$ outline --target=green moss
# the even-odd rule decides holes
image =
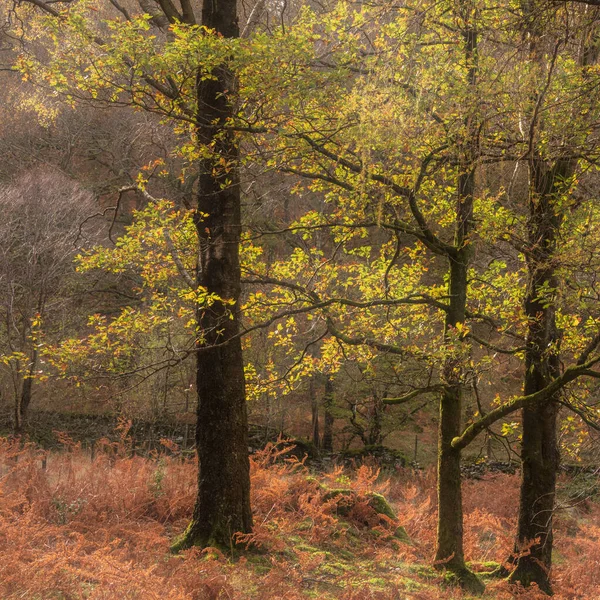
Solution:
[[[310,530],[313,526],[314,525],[312,520],[311,519],[307,519],[297,524],[297,529],[300,531],[306,531]]]
[[[367,494],[369,506],[375,510],[379,514],[385,515],[389,518],[394,520],[397,518],[395,513],[383,495],[373,492]]]
[[[488,561],[480,562],[476,561],[467,562],[467,567],[478,574],[479,576],[486,577],[492,577],[496,575],[502,567],[500,563],[493,561]]]
[[[428,565],[409,565],[409,571],[421,577],[432,579],[437,579],[439,576],[439,572],[435,570],[432,566]]]
[[[413,541],[407,533],[404,527],[400,526],[398,526],[393,536],[401,542],[410,545],[414,545]]]
[[[193,544],[190,539],[191,535],[191,529],[193,524],[191,521],[190,523],[184,532],[175,538],[175,539],[171,545],[170,550],[172,553],[177,554],[182,551],[191,547]]]
[[[459,569],[444,569],[441,574],[442,575],[444,584],[459,587],[467,593],[477,596],[481,595],[485,590],[485,586],[477,576],[467,568],[461,568]]]
[[[343,563],[337,562],[327,562],[320,566],[318,570],[320,573],[337,577],[353,570],[355,567]]]
[[[367,583],[371,586],[379,588],[385,588],[389,587],[389,582],[384,579],[380,577],[372,577],[367,580]]]
[[[254,568],[255,573],[258,575],[265,575],[269,573],[272,569],[272,567],[271,566],[261,565],[256,565]]]
[[[403,586],[407,592],[418,592],[422,591],[429,586],[418,581],[414,579],[408,578],[403,578],[399,581]]]
[[[323,551],[315,547],[305,544],[300,543],[295,546],[294,545],[294,549],[298,551],[303,552],[318,553],[323,552]]]
[[[248,563],[253,569],[256,573],[261,575],[270,572],[273,566],[270,560],[266,554],[250,553],[246,557]]]
[[[351,552],[343,548],[341,548],[336,550],[336,553],[340,558],[351,561],[357,560],[356,559],[355,555]]]

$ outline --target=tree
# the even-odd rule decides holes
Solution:
[[[329,334],[345,347],[367,346],[378,352],[417,356],[409,344],[402,344],[407,306],[420,304],[443,314],[443,351],[428,357],[439,369],[435,385],[425,385],[395,400],[406,402],[420,394],[441,390],[439,473],[439,516],[437,562],[469,582],[462,549],[462,515],[460,485],[460,453],[479,431],[521,408],[536,409],[538,434],[540,415],[552,430],[557,406],[552,402],[569,383],[582,376],[598,377],[597,334],[589,329],[579,339],[570,368],[558,371],[553,299],[557,226],[568,212],[565,196],[571,194],[576,170],[595,163],[596,145],[593,133],[598,116],[588,103],[595,93],[593,69],[585,69],[587,81],[581,81],[581,69],[573,59],[556,60],[562,37],[545,57],[543,69],[523,72],[523,40],[509,7],[457,2],[443,5],[436,17],[409,8],[372,13],[367,9],[353,11],[342,5],[323,22],[308,13],[286,37],[277,38],[279,64],[269,69],[278,73],[272,88],[241,78],[259,101],[260,111],[247,117],[246,128],[257,136],[268,165],[309,181],[308,189],[323,191],[332,207],[325,215],[308,214],[290,228],[308,239],[313,231],[329,229],[336,244],[336,266],[313,251],[297,251],[279,268],[256,268],[253,281],[273,286],[283,302],[306,303],[320,312]],[[470,350],[471,345],[525,358],[525,394],[501,404],[462,430],[461,398],[478,374]],[[444,286],[413,278],[389,292],[401,279],[397,268],[410,237],[440,260],[449,262]],[[492,165],[519,164],[528,159],[532,182],[526,207],[511,205],[512,180],[502,180],[495,195],[485,188]],[[564,29],[570,51],[578,47],[572,24],[578,20],[561,5],[547,9]],[[396,252],[377,251],[376,228],[396,233]],[[501,244],[515,240],[510,256],[515,267],[512,279],[498,269],[506,269]],[[353,280],[360,268],[349,257],[361,256],[372,270]],[[539,500],[541,487],[532,479],[523,486]],[[556,470],[556,458],[550,457],[543,472]],[[488,263],[474,259],[475,252],[493,257]],[[508,348],[493,342],[494,335],[509,342]],[[499,73],[489,71],[492,63],[504,65]],[[551,93],[561,101],[545,104]],[[487,340],[477,333],[487,326]],[[344,283],[325,287],[325,280]]]
[[[81,244],[97,242],[98,224],[85,221],[97,211],[93,196],[78,184],[58,171],[36,170],[23,173],[12,182],[0,187],[0,208],[3,218],[0,228],[0,291],[2,318],[2,361],[10,374],[14,408],[14,431],[21,434],[25,429],[35,381],[43,370],[40,363],[43,345],[42,334],[51,335],[60,330],[69,306],[69,288],[73,279],[73,258]]]
[[[235,104],[235,80],[224,55],[211,64],[204,64],[194,50],[205,41],[238,38],[239,32],[235,0],[205,2],[199,20],[189,0],[182,0],[179,7],[166,0],[149,15],[132,17],[126,8],[113,1],[122,18],[111,19],[112,36],[105,40],[99,36],[94,12],[75,4],[63,11],[44,1],[30,3],[49,17],[46,21],[55,45],[50,61],[43,65],[30,56],[24,57],[22,64],[32,76],[46,81],[71,99],[133,106],[164,115],[186,128],[189,142],[185,147],[186,156],[197,177],[196,205],[193,215],[199,250],[193,288],[214,298],[210,306],[200,305],[196,309],[197,413],[196,446],[200,464],[198,496],[192,522],[176,547],[215,545],[229,547],[236,532],[249,533],[251,525],[249,468],[243,362],[239,337],[239,297],[240,293],[239,246],[241,219],[237,140],[224,126],[231,119]],[[178,88],[169,62],[192,63]],[[146,35],[153,26],[164,31],[169,27],[166,37]],[[62,51],[66,39],[70,42],[72,54],[67,58]],[[90,78],[85,74],[86,64],[100,76]],[[171,39],[174,52],[162,53]],[[106,54],[107,44],[112,44],[112,54]],[[122,77],[131,82],[122,87]],[[132,68],[135,75],[132,82],[130,76]]]
[[[471,2],[460,3],[436,17],[453,24],[441,32],[434,18],[413,32],[413,13],[396,17],[394,9],[377,15],[378,24],[388,21],[379,31],[369,31],[369,9],[354,12],[341,3],[326,21],[334,34],[327,37],[328,51],[320,58],[319,41],[324,39],[321,26],[309,16],[281,40],[280,59],[293,67],[272,84],[279,96],[271,98],[271,90],[241,77],[251,91],[261,97],[261,114],[269,115],[249,125],[252,134],[266,126],[268,133],[258,144],[268,158],[269,165],[313,182],[311,190],[323,189],[333,207],[330,215],[318,217],[312,213],[297,224],[297,231],[308,237],[315,228],[331,228],[337,252],[350,256],[333,267],[330,260],[320,260],[318,252],[308,253],[303,264],[298,251],[276,276],[273,269],[258,269],[254,282],[262,281],[279,289],[282,297],[298,302],[300,296],[315,309],[322,308],[324,324],[335,342],[345,346],[369,346],[376,352],[410,355],[416,345],[390,341],[407,336],[412,311],[439,311],[432,325],[436,342],[442,337],[442,350],[434,358],[444,363],[438,386],[423,385],[422,393],[441,390],[440,427],[438,566],[453,570],[466,584],[480,590],[481,586],[466,568],[462,548],[462,512],[460,492],[460,453],[450,443],[461,432],[461,398],[466,381],[468,357],[466,330],[468,277],[472,252],[475,192],[475,167],[480,154],[475,134],[479,128],[475,22],[479,14]],[[423,285],[412,277],[403,287],[403,269],[415,276],[415,270],[399,261],[407,237],[416,241],[416,250],[409,256],[419,265],[423,247],[446,263],[447,284]],[[431,54],[442,60],[435,47],[440,36],[447,36],[455,67],[446,62],[447,73],[431,73]],[[421,98],[421,87],[439,76],[449,86],[432,98]],[[368,231],[379,228],[391,232],[392,242],[378,248],[379,239]],[[400,126],[394,137],[381,125],[391,119]],[[328,273],[330,281],[347,282],[336,290],[323,284]],[[426,201],[426,194],[446,196],[436,205]],[[292,273],[310,282],[310,287],[290,281]],[[280,98],[284,101],[268,114],[264,107]],[[369,50],[358,42],[362,33],[376,51]],[[299,82],[296,70],[300,64],[314,65],[314,70],[303,68]],[[364,272],[360,268],[356,257],[365,257]],[[343,98],[348,108],[337,106],[336,98]],[[320,272],[318,282],[304,274]],[[443,96],[451,88],[459,99]],[[405,39],[398,57],[397,39]],[[404,147],[398,148],[394,140],[404,138]],[[347,291],[354,277],[354,297]],[[454,241],[444,241],[453,229]],[[372,96],[365,102],[365,87]],[[408,69],[403,59],[411,55]],[[436,263],[436,275],[443,273]]]
[[[560,284],[557,268],[557,249],[565,218],[564,200],[570,196],[578,164],[573,148],[580,152],[585,146],[585,138],[565,140],[548,130],[540,113],[547,105],[546,94],[549,90],[560,46],[580,37],[563,30],[556,31],[553,50],[542,48],[542,37],[552,26],[552,19],[538,3],[523,3],[524,29],[529,39],[528,52],[530,61],[540,69],[537,84],[532,92],[531,107],[527,119],[529,123],[527,164],[529,175],[527,238],[527,291],[524,308],[528,323],[525,357],[524,393],[528,395],[541,390],[560,374],[560,336],[557,324],[557,294]],[[541,404],[525,407],[523,411],[522,478],[518,525],[515,547],[516,567],[510,578],[525,585],[534,582],[548,594],[552,591],[549,579],[553,545],[552,523],[559,458],[557,427],[560,394]],[[582,70],[590,66],[589,42],[583,39],[579,56],[573,58]],[[542,138],[546,132],[553,143],[544,148]],[[581,136],[577,123],[574,129],[575,136]],[[583,32],[588,35],[587,24],[583,24]]]
[[[201,162],[198,183],[198,202],[194,218],[200,249],[196,275],[197,285],[220,299],[208,308],[198,307],[196,317],[198,328],[204,333],[198,341],[196,388],[198,392],[196,443],[200,467],[198,497],[191,523],[179,545],[226,545],[236,532],[248,533],[252,526],[248,449],[248,428],[245,398],[244,368],[239,330],[239,302],[241,291],[239,248],[241,236],[241,195],[238,169],[239,151],[235,135],[223,128],[234,113],[234,98],[229,95],[236,87],[234,75],[225,63],[214,68],[210,79],[198,72],[196,85],[197,107],[196,115],[198,141],[203,147],[212,149],[213,155]],[[236,0],[203,3],[201,25],[227,38],[239,37]],[[214,163],[217,156],[220,165]]]
[[[228,355],[227,364],[239,364],[236,341],[256,328],[275,326],[268,334],[286,360],[263,371],[293,386],[320,371],[334,377],[345,360],[371,365],[383,355],[397,358],[400,377],[389,403],[402,404],[433,393],[439,399],[439,498],[437,567],[452,570],[462,583],[478,591],[482,588],[466,567],[462,541],[461,452],[481,431],[521,408],[546,405],[578,377],[598,377],[598,324],[567,325],[571,339],[564,370],[555,370],[553,269],[546,269],[559,248],[552,217],[557,215],[576,180],[569,169],[557,169],[557,188],[544,187],[555,165],[575,157],[578,167],[594,165],[596,140],[590,135],[584,154],[573,154],[586,130],[595,130],[595,75],[550,51],[550,69],[522,68],[527,46],[511,5],[458,1],[382,7],[341,3],[324,16],[306,8],[293,24],[243,40],[213,14],[223,36],[200,32],[184,14],[165,4],[164,18],[173,22],[165,38],[157,41],[148,34],[157,18],[151,15],[111,22],[107,39],[98,42],[74,7],[69,21],[54,20],[52,60],[44,66],[24,56],[20,68],[66,95],[78,95],[91,102],[113,102],[161,114],[178,121],[181,156],[198,167],[199,203],[193,223],[203,271],[189,278],[189,262],[178,267],[177,252],[166,251],[196,298],[198,374],[211,368],[202,357]],[[320,194],[326,206],[244,240],[241,270],[245,284],[253,286],[245,306],[246,330],[236,326],[239,293],[237,256],[228,252],[240,242],[238,140],[246,145],[245,160],[293,178],[297,194]],[[489,411],[482,404],[463,430],[463,401],[494,358],[485,351],[523,358],[548,377]],[[527,159],[534,182],[525,203],[512,201],[513,182],[501,169],[521,164]],[[264,236],[284,235],[295,241],[277,261],[268,256]],[[570,138],[564,128],[581,105],[586,111]],[[537,158],[562,139],[569,143],[559,152],[549,151],[543,166]],[[60,26],[70,34],[70,54],[61,51]],[[319,360],[309,355],[308,347],[321,343]],[[215,406],[206,404],[208,419],[216,418]],[[553,6],[552,15],[563,15],[564,6]],[[543,102],[553,95],[562,99],[554,105]],[[544,109],[544,128],[534,116]],[[543,319],[550,335],[536,330]],[[317,243],[316,235],[328,237],[327,245]],[[220,200],[220,213],[207,198]],[[198,441],[214,449],[214,439]]]

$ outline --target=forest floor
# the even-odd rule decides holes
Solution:
[[[94,459],[65,437],[62,451],[49,454],[32,446],[24,447],[0,437],[0,597],[4,600],[138,599],[149,600],[285,599],[420,600],[467,598],[443,574],[431,568],[435,530],[435,477],[433,471],[398,470],[389,477],[382,477],[372,465],[314,475],[294,458],[286,460],[273,445],[252,457],[254,533],[243,541],[248,550],[227,552],[193,549],[174,556],[168,551],[171,543],[190,518],[195,492],[196,465],[193,460],[179,456],[175,446],[167,441],[164,453],[149,457],[132,456],[126,440],[100,444]],[[519,476],[500,473],[465,482],[465,546],[471,568],[481,574],[488,587],[484,598],[541,598],[534,589],[524,592],[484,574],[508,557],[516,524]],[[600,505],[587,496],[596,490],[593,476],[561,481],[561,501],[556,517],[556,547],[553,574],[556,599],[600,598]],[[384,494],[398,519],[380,507],[377,494]]]

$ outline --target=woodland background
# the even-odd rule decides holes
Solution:
[[[532,597],[592,598],[600,595],[597,521],[599,309],[600,216],[597,202],[600,110],[600,9],[597,2],[472,2],[467,0],[386,2],[221,2],[211,11],[189,2],[4,0],[0,36],[0,376],[2,441],[0,483],[0,588],[6,598],[277,598],[326,597],[357,598]],[[194,448],[208,444],[194,433],[215,430],[217,454],[234,442],[251,453],[253,527],[239,526],[243,537],[170,555],[169,545],[197,515]],[[231,350],[239,342],[249,434],[237,435],[237,419],[200,410],[213,385],[235,397],[234,376],[207,376],[201,361]],[[240,222],[219,250],[211,208],[221,196],[238,201]],[[222,292],[202,280],[234,245],[239,251],[239,270],[225,261]]]

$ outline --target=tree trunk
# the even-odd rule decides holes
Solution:
[[[463,521],[461,475],[461,452],[451,447],[452,440],[461,434],[462,400],[462,364],[464,357],[460,355],[446,359],[444,367],[445,384],[440,401],[438,444],[438,504],[437,543],[435,559],[436,568],[448,570],[454,574],[462,587],[474,593],[481,593],[485,588],[475,575],[467,569],[464,558],[463,543]],[[446,320],[447,333],[465,320],[467,289],[467,274],[470,251],[467,239],[465,237],[464,246],[450,262],[450,307]],[[472,195],[470,202],[467,198],[460,204],[459,211],[466,210],[464,224],[465,233],[470,219],[467,215],[472,209]],[[469,175],[470,183],[463,178],[463,184],[473,185],[473,171]]]
[[[333,430],[334,418],[332,413],[334,389],[333,378],[330,376],[326,376],[324,396],[324,421],[322,441],[322,449],[327,452],[333,452]]]
[[[463,541],[463,520],[461,478],[461,451],[452,447],[452,440],[461,434],[462,400],[464,381],[464,365],[468,350],[464,345],[464,336],[458,329],[465,323],[468,288],[468,270],[472,252],[471,245],[475,183],[475,131],[478,125],[470,118],[465,118],[467,135],[460,150],[454,250],[449,256],[449,305],[445,321],[445,337],[448,343],[460,342],[445,362],[443,372],[444,387],[440,401],[438,444],[438,517],[435,567],[450,570],[464,589],[476,594],[484,592],[484,586],[476,576],[467,569],[464,558]],[[466,63],[469,67],[466,83],[471,87],[475,85],[477,73],[476,57],[477,37],[472,18],[475,6],[468,1],[461,4],[464,19],[463,32]]]
[[[227,163],[218,165],[214,158],[202,160],[198,185],[198,210],[195,221],[200,247],[197,281],[199,286],[231,303],[216,301],[209,307],[199,307],[196,314],[199,331],[196,380],[198,396],[196,445],[199,462],[199,483],[197,499],[191,523],[176,549],[194,545],[231,548],[235,532],[249,533],[252,527],[248,448],[248,432],[243,359],[239,331],[239,301],[241,286],[239,247],[241,232],[241,212],[238,167],[239,151],[233,134],[224,132],[223,125],[233,110],[228,96],[235,88],[235,79],[224,65],[214,70],[215,79],[197,78],[198,141],[207,147],[213,144],[215,156]],[[215,30],[227,38],[239,36],[235,0],[215,0],[204,2],[201,25]]]
[[[559,339],[556,323],[556,291],[559,286],[555,264],[556,245],[564,212],[560,205],[576,171],[577,161],[571,158],[555,158],[553,166],[540,157],[540,151],[532,145],[529,161],[530,188],[529,192],[528,253],[527,257],[528,283],[525,311],[529,322],[526,350],[525,394],[533,393],[545,387],[550,380],[560,374]],[[549,575],[552,562],[553,536],[553,515],[555,499],[556,477],[560,460],[557,439],[557,417],[559,408],[558,396],[544,403],[523,410],[523,429],[521,453],[522,471],[518,524],[514,556],[508,561],[516,565],[509,579],[525,586],[536,583],[543,592],[553,594]],[[543,37],[541,13],[544,3],[529,1],[522,4],[525,29],[529,36],[529,58],[531,62],[539,59],[537,47]],[[591,47],[585,42],[582,49],[581,64],[583,69],[597,59],[594,40]],[[531,106],[540,106],[540,95],[534,93]],[[535,134],[539,125],[533,122],[531,136]],[[541,77],[547,77],[546,72],[542,70]]]
[[[315,381],[314,377],[310,379],[309,386],[309,392],[311,403],[312,425],[312,441],[316,449],[320,448],[319,412],[319,405],[318,398],[315,387]]]
[[[522,474],[517,536],[515,546],[516,566],[510,577],[511,581],[527,586],[535,582],[541,590],[548,594],[552,593],[549,575],[552,558],[553,536],[552,524],[555,496],[556,476],[559,463],[559,456],[556,440],[556,419],[559,405],[555,402],[548,402],[543,405],[523,410]]]
[[[556,325],[555,293],[558,287],[554,264],[555,246],[562,219],[555,205],[568,180],[574,173],[575,161],[559,161],[550,169],[540,157],[530,159],[530,188],[528,238],[530,251],[528,255],[528,289],[524,308],[528,319],[524,390],[526,396],[541,390],[560,374],[558,350],[559,338]],[[558,397],[523,410],[523,432],[521,449],[522,471],[518,525],[513,562],[517,565],[510,578],[526,587],[535,582],[545,593],[552,594],[549,576],[552,559],[553,534],[552,527],[557,472],[559,465],[559,454],[557,442],[557,415],[559,410]]]
[[[14,426],[14,432],[16,436],[22,434],[26,427],[32,397],[33,385],[33,378],[37,367],[38,351],[34,347],[28,372],[23,378],[20,396],[18,396],[15,403]]]
[[[384,406],[381,398],[374,392],[372,406],[368,407],[369,414],[368,445],[371,446],[375,446],[382,445],[383,441],[383,436],[382,432],[383,424],[383,412]]]

